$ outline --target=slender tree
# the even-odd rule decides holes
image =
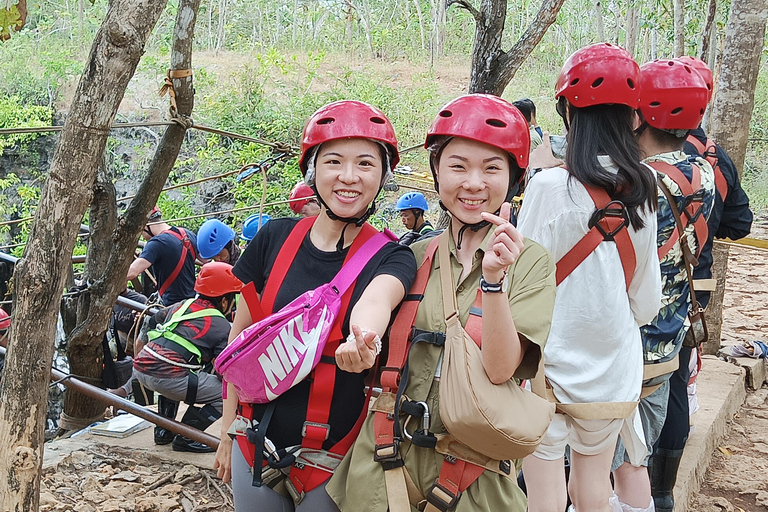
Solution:
[[[726,29],[725,44],[720,61],[720,70],[710,122],[710,136],[726,150],[741,174],[744,165],[749,128],[754,106],[754,97],[768,15],[768,0],[741,0],[732,2],[728,23]],[[712,295],[707,313],[711,341],[704,350],[709,353],[715,353],[720,344],[722,323],[722,311],[725,279],[728,259],[728,246],[716,246],[713,251],[713,274],[718,282],[717,289]]]
[[[121,276],[126,276],[139,237],[150,209],[154,205],[179,153],[194,105],[191,68],[192,43],[200,0],[181,0],[177,13],[171,57],[171,72],[175,101],[172,113],[177,123],[168,127],[160,141],[145,178],[124,216],[118,219],[112,177],[105,170],[97,174],[90,213],[91,231],[83,280],[93,283],[77,302],[77,326],[68,338],[67,353],[72,373],[95,380],[101,376],[102,340],[116,297],[126,286]],[[67,391],[62,424],[63,429],[78,429],[88,425],[103,412],[104,407],[97,401],[78,393]]]
[[[106,145],[109,129],[128,83],[135,71],[149,35],[165,6],[165,1],[115,0],[110,5],[100,30],[96,36],[53,159],[48,178],[42,191],[27,246],[15,269],[14,321],[0,389],[0,451],[0,510],[17,512],[38,510],[48,383],[59,305],[69,263],[81,221],[92,196],[92,185]]]
[[[677,57],[685,55],[685,0],[673,0],[674,35],[674,55]]]
[[[469,93],[488,93],[500,96],[515,74],[555,20],[565,0],[544,0],[537,14],[519,40],[506,52],[501,49],[507,9],[507,0],[481,0],[480,9],[475,8],[468,0],[448,0],[448,6],[455,5],[470,12],[475,20],[476,28],[472,58]]]

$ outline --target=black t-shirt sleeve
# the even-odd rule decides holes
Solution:
[[[737,240],[750,234],[753,215],[749,207],[749,200],[740,183],[737,169],[728,155],[718,145],[717,150],[718,163],[728,184],[728,192],[723,205],[722,215],[715,236],[719,238],[729,238]]]
[[[413,283],[417,269],[415,257],[409,247],[393,242],[389,242],[381,251],[383,255],[381,262],[374,273],[373,277],[381,275],[391,275],[399,279],[407,293]]]

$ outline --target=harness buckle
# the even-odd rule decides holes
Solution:
[[[443,512],[454,509],[458,503],[462,493],[460,491],[455,494],[442,485],[437,480],[426,494],[426,498],[427,502],[433,505]]]
[[[685,196],[683,204],[683,211],[691,224],[697,220],[703,213],[705,193],[704,189],[700,189],[692,194]],[[694,203],[698,203],[698,207],[691,213],[688,208]]]
[[[398,460],[399,450],[399,443],[396,439],[393,443],[381,445],[374,445],[374,461],[382,463],[389,462],[393,462]]]
[[[301,433],[302,437],[309,437],[313,439],[325,441],[328,440],[330,433],[330,425],[308,421],[305,421],[302,427]],[[318,429],[322,429],[325,432],[320,437],[313,435]]]
[[[590,228],[596,228],[602,234],[605,241],[614,241],[614,237],[623,229],[629,226],[629,219],[625,205],[620,201],[616,200],[610,202],[604,207],[595,211],[592,215],[588,224]],[[602,224],[603,220],[609,221],[616,219],[620,219],[623,221],[614,228]]]

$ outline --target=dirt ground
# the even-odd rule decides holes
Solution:
[[[689,509],[696,512],[768,512],[768,387],[749,393],[746,402],[731,424],[729,433],[715,452],[701,489]],[[728,269],[728,278],[724,303],[723,339],[726,344],[753,340],[768,341],[768,311],[765,306],[768,295],[768,252],[731,246]],[[768,221],[763,220],[754,224],[752,237],[768,239]]]
[[[77,450],[66,456],[56,465],[44,471],[41,485],[40,512],[197,512],[214,511],[228,512],[233,511],[231,489],[216,478],[214,472],[201,469],[193,465],[172,464],[158,457],[133,450],[101,444],[96,444],[85,450]]]

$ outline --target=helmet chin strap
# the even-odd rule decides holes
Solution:
[[[457,250],[461,250],[461,245],[463,238],[464,232],[468,229],[474,232],[476,232],[492,224],[488,221],[484,220],[473,224],[469,224],[462,221],[447,209],[441,200],[439,202],[439,206],[450,215],[452,219],[458,222],[462,225],[460,228],[457,236],[456,245]],[[514,195],[514,192],[517,187],[517,184],[516,187],[510,188],[504,201],[505,202],[509,202]],[[500,212],[500,208],[493,213],[498,216]]]
[[[321,205],[325,207],[325,214],[332,220],[346,223],[345,224],[342,230],[341,235],[336,245],[337,252],[341,252],[343,250],[345,238],[345,231],[350,224],[353,224],[357,227],[361,227],[371,215],[375,212],[376,208],[375,199],[361,217],[342,217],[334,213],[324,200],[318,191],[315,185],[313,183],[312,188],[315,193],[317,198]]]

